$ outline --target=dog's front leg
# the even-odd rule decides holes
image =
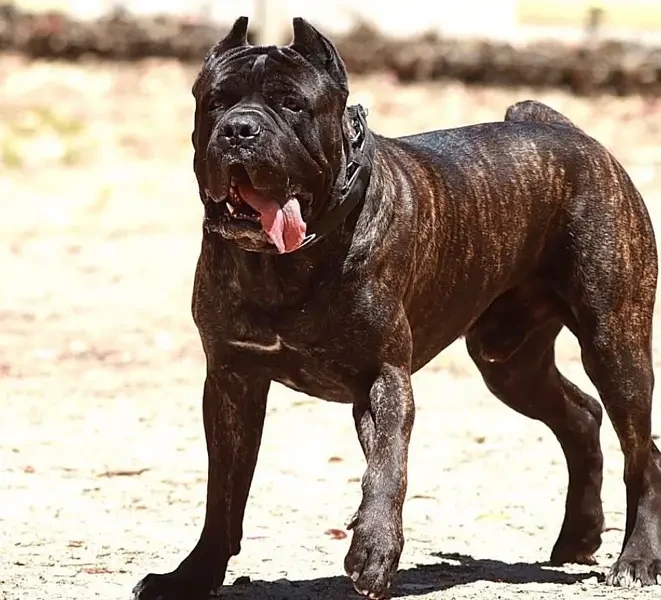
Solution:
[[[267,397],[270,381],[254,374],[244,375],[222,369],[208,371],[204,388],[203,415],[209,461],[205,520],[199,541],[187,558],[173,572],[161,575],[149,574],[133,589],[133,600],[194,600],[208,597],[209,592],[222,584],[229,558],[239,553],[242,534],[242,522],[262,435]]]
[[[396,366],[384,364],[372,385],[367,399],[354,403],[354,417],[359,439],[367,460],[367,468],[362,481],[363,499],[350,527],[354,532],[350,549],[345,560],[345,570],[351,578],[358,593],[377,599],[388,595],[399,561],[404,543],[402,524],[402,510],[407,484],[407,464],[408,448],[414,417],[414,407],[409,366]]]

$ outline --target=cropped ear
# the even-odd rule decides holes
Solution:
[[[248,25],[249,19],[245,16],[240,16],[234,23],[228,34],[212,48],[212,52],[217,55],[229,49],[248,45],[247,38]]]
[[[217,58],[229,50],[242,47],[248,46],[247,35],[249,18],[243,15],[237,19],[226,36],[211,47],[204,59],[205,64],[211,60]]]
[[[211,47],[207,53],[203,61],[202,69],[198,75],[193,85],[193,94],[195,95],[198,84],[204,73],[204,67],[208,65],[210,61],[216,59],[229,50],[242,47],[248,46],[247,35],[249,18],[243,15],[237,19],[226,36]]]
[[[325,70],[340,87],[348,93],[348,78],[344,63],[332,41],[322,34],[303,18],[298,17],[293,19],[294,37],[290,47],[316,67]]]

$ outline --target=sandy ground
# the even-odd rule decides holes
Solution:
[[[201,211],[191,171],[191,70],[174,63],[152,62],[131,66],[25,63],[16,57],[0,58],[0,380],[0,557],[0,595],[4,600],[126,599],[133,584],[147,572],[173,569],[196,541],[203,516],[206,463],[200,409],[204,359],[189,309],[193,272],[201,235]],[[420,600],[466,598],[623,598],[658,597],[659,592],[612,590],[600,582],[618,552],[623,533],[624,497],[621,453],[609,423],[602,428],[606,470],[603,495],[608,527],[596,567],[550,568],[546,562],[561,522],[567,477],[560,448],[544,426],[516,415],[489,395],[459,341],[414,378],[418,409],[411,450],[409,491],[405,507],[406,544],[395,594]],[[272,392],[264,440],[247,513],[243,551],[231,564],[220,598],[339,599],[354,597],[347,579],[340,575],[349,537],[328,534],[328,529],[342,530],[358,504],[363,463],[348,407],[322,403],[275,385]],[[353,99],[370,107],[370,124],[379,132],[391,134],[502,118],[505,107],[514,100],[535,96],[552,104],[611,148],[630,170],[661,227],[661,115],[657,103],[635,99],[575,99],[558,92],[467,88],[456,84],[400,87],[386,76],[353,80]],[[581,369],[575,341],[565,334],[558,343],[563,371],[587,390],[593,389]],[[661,416],[657,407],[653,430],[661,434]],[[247,576],[253,584],[231,586],[237,578]]]

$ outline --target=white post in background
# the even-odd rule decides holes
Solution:
[[[280,0],[254,0],[254,24],[256,36],[256,44],[261,45],[269,45],[286,43],[290,34],[286,8]]]
[[[441,2],[437,5],[439,10],[438,16],[442,16],[442,20],[439,24],[442,31],[450,37],[462,37],[496,39],[511,39],[516,35],[517,25],[517,0],[500,0],[496,2],[489,0],[463,0],[459,3],[450,0]]]
[[[204,0],[201,4],[199,13],[202,18],[206,23],[211,23],[213,16],[213,4],[212,0]]]

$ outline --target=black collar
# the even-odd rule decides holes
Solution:
[[[374,150],[374,141],[368,129],[366,120],[367,111],[359,104],[347,108],[351,128],[353,129],[353,136],[349,141],[349,161],[346,166],[345,181],[340,191],[340,196],[336,204],[329,212],[324,214],[321,220],[312,224],[308,229],[308,234],[297,250],[303,249],[315,243],[337,228],[362,201],[368,186],[372,170]]]

